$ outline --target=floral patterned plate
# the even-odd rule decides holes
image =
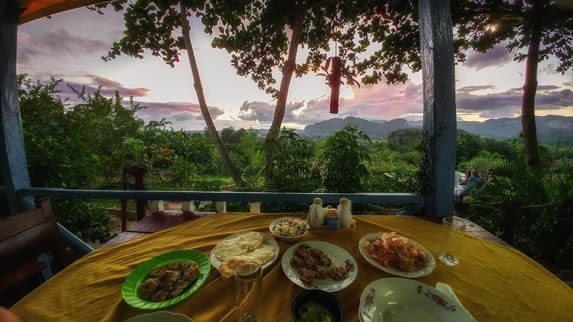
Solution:
[[[287,249],[282,258],[281,262],[283,271],[290,280],[297,285],[305,289],[318,289],[329,292],[335,292],[343,289],[349,286],[356,279],[358,272],[357,264],[354,258],[345,250],[337,246],[327,242],[317,241],[305,241],[294,245]],[[302,280],[296,270],[292,267],[290,263],[296,248],[303,244],[318,249],[324,252],[331,258],[333,265],[344,267],[348,273],[347,279],[336,281],[332,279],[315,279],[310,283]]]
[[[408,278],[419,278],[428,275],[433,272],[436,267],[436,262],[431,252],[430,252],[424,247],[422,245],[411,239],[409,239],[409,243],[413,244],[417,246],[423,250],[426,254],[426,260],[425,265],[421,267],[417,270],[410,272],[400,270],[396,268],[382,265],[373,258],[367,255],[366,251],[363,246],[365,242],[371,240],[384,234],[384,233],[374,233],[364,236],[359,242],[359,250],[364,259],[374,266],[387,273],[397,276]]]
[[[465,310],[458,305],[455,301],[429,285],[405,278],[383,278],[375,281],[369,284],[363,291],[360,298],[359,315],[359,320],[362,322],[382,321],[387,322],[397,321],[406,322],[417,322],[421,321],[430,322],[471,322],[475,321],[472,317],[467,314]]]

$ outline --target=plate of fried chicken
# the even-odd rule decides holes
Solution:
[[[357,265],[355,259],[345,250],[331,243],[319,241],[306,241],[294,245],[287,249],[282,258],[281,262],[283,271],[288,278],[294,283],[299,286],[306,289],[318,289],[329,292],[335,292],[343,289],[349,286],[356,278],[358,271]]]

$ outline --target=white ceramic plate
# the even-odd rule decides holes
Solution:
[[[262,233],[263,237],[263,244],[271,246],[274,250],[274,256],[271,261],[262,266],[264,270],[271,265],[277,260],[279,253],[280,249],[278,243],[271,237],[266,234]],[[218,271],[221,264],[221,262],[215,255],[212,250],[210,253],[210,262]],[[249,232],[251,231],[243,231],[245,232],[240,232],[227,236],[224,240],[230,239]]]
[[[349,286],[356,279],[358,272],[357,264],[354,258],[345,250],[337,246],[330,243],[319,241],[306,241],[294,245],[287,249],[282,258],[281,262],[283,271],[290,280],[297,285],[305,289],[318,289],[329,292],[335,292],[343,289]],[[339,281],[335,281],[331,279],[315,279],[312,284],[309,284],[300,279],[299,275],[290,263],[292,257],[295,249],[301,244],[306,244],[311,247],[318,249],[326,253],[331,258],[333,265],[345,267],[348,273],[348,277],[346,279]]]
[[[362,247],[365,241],[373,239],[373,238],[382,236],[385,233],[373,233],[367,235],[360,239],[359,244],[359,250],[362,255],[369,263],[383,271],[390,274],[402,277],[409,278],[417,278],[429,275],[431,273],[432,273],[436,266],[436,262],[432,254],[427,249],[417,242],[409,238],[409,242],[421,248],[426,254],[427,259],[425,265],[419,269],[415,271],[409,272],[402,271],[396,268],[392,267],[388,267],[381,264],[373,258],[367,255],[366,251]]]
[[[168,311],[158,311],[153,313],[148,314],[144,314],[136,316],[124,321],[125,322],[159,322],[157,321],[166,322],[192,322],[194,321],[185,315],[177,313],[172,313]]]
[[[475,320],[464,311],[455,301],[429,285],[413,280],[401,278],[383,278],[375,281],[369,284],[363,291],[361,295],[359,309],[359,320],[362,322],[373,322],[377,321],[390,322],[471,322]]]

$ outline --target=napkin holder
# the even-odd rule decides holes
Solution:
[[[351,227],[347,228],[341,228],[338,223],[338,218],[332,218],[332,219],[329,226],[329,224],[328,219],[325,219],[325,224],[321,226],[317,227],[310,226],[310,224],[309,223],[310,230],[352,230],[356,228],[356,220],[352,218],[352,222]]]

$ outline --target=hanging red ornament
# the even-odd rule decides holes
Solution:
[[[342,75],[342,71],[343,63],[341,58],[337,56],[328,58],[324,69],[327,74],[326,79],[328,84],[331,89],[330,102],[330,114],[338,114],[339,107],[339,103],[340,87],[342,83],[341,79]]]
[[[326,65],[321,68],[327,74],[317,74],[326,77],[326,81],[331,89],[330,98],[330,113],[334,114],[338,114],[339,106],[340,86],[345,83],[342,81],[342,77],[346,78],[349,84],[351,84],[359,86],[359,83],[354,79],[354,75],[344,68],[344,64],[342,59],[338,56],[334,56],[327,59]]]

